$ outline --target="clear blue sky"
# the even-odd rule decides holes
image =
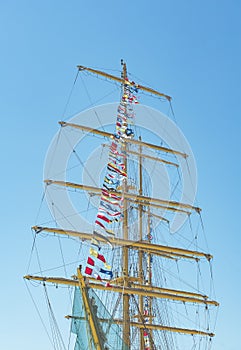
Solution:
[[[241,28],[240,24],[241,4],[239,0],[199,1],[190,0],[152,1],[76,1],[53,1],[1,0],[0,5],[0,78],[1,152],[1,295],[0,349],[15,349],[34,350],[50,348],[21,276],[25,274],[32,242],[30,227],[34,224],[42,191],[42,172],[45,154],[49,144],[58,127],[57,122],[61,118],[76,71],[77,63],[89,66],[118,69],[121,57],[127,61],[129,70],[152,86],[173,96],[173,104],[178,123],[190,143],[198,164],[198,198],[203,214],[210,250],[215,257],[214,270],[217,299],[221,302],[213,350],[240,350],[241,235],[240,230],[241,167],[240,163],[241,109],[240,105],[241,83]]]

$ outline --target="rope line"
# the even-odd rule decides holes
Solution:
[[[38,307],[29,288],[27,283],[25,279],[24,278],[24,282],[29,294],[31,299],[33,303],[40,320],[44,329],[51,344],[54,349],[54,345],[48,331],[46,326],[44,322]]]
[[[79,74],[79,70],[78,70],[76,75],[74,81],[70,90],[69,97],[68,95],[67,101],[62,114],[62,119],[65,120],[65,114],[68,106],[70,102],[70,100],[72,96],[75,85]]]

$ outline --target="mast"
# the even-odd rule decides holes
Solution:
[[[124,341],[128,348],[130,347],[130,326],[129,303],[129,295],[124,292],[123,297],[123,337]],[[125,240],[129,240],[128,233],[128,216],[127,207],[128,203],[124,193],[128,193],[127,179],[126,177],[123,181],[122,191],[123,190],[122,197],[123,195],[123,237]],[[122,251],[123,261],[123,272],[124,288],[128,286],[129,260],[128,253],[128,247],[123,247],[123,253]],[[122,78],[124,82],[122,83],[123,91],[124,96],[126,92],[125,82],[127,78],[127,70],[126,65],[122,60],[121,62],[123,69],[122,74]],[[124,163],[126,174],[127,172],[127,160],[125,157]],[[127,146],[125,142],[123,144],[123,154],[126,150]],[[126,104],[125,105],[125,116],[127,112]]]
[[[142,187],[143,183],[142,172],[142,147],[140,144],[139,149],[139,195],[142,196],[143,192]],[[143,212],[143,206],[140,202],[139,207],[139,240],[142,241],[143,237],[143,222],[142,218]],[[143,284],[143,251],[140,250],[138,254],[139,264],[139,276],[138,276],[142,284]],[[139,311],[140,313],[139,318],[139,322],[142,322],[143,312],[143,298],[141,295],[139,298]],[[140,329],[140,349],[144,349],[144,333],[143,329]],[[141,137],[139,137],[139,141],[141,141]]]
[[[147,275],[148,281],[147,279],[147,284],[150,288],[152,285],[152,268],[151,264],[152,256],[150,252],[148,252],[147,255]],[[150,207],[148,207],[147,220],[148,224],[147,225],[147,231],[148,241],[150,244],[151,240],[151,222]],[[152,323],[153,318],[152,309],[152,299],[153,298],[149,297],[148,302],[149,321],[150,326]],[[150,336],[152,339],[152,335],[153,333],[151,328],[150,332]]]

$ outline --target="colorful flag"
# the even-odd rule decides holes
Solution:
[[[106,263],[106,261],[105,257],[101,254],[98,253],[95,249],[91,248],[90,249],[90,255],[94,256],[95,257],[104,263]]]
[[[122,200],[116,200],[113,198],[106,196],[102,195],[101,199],[105,201],[110,204],[115,205],[119,205],[117,206],[121,207],[120,201]]]
[[[110,276],[110,278],[113,278],[113,272],[110,270],[105,270],[101,268],[100,268],[99,272]]]
[[[97,216],[97,218],[104,220],[105,222],[110,223],[110,219],[109,219],[105,216],[100,213],[98,213]]]
[[[100,207],[99,206],[99,211],[103,211],[104,212],[108,215],[112,217],[117,217],[121,215],[121,212],[120,211],[114,212],[112,213],[107,210],[107,209]]]
[[[114,213],[116,213],[120,211],[109,204],[108,205],[105,201],[101,200],[100,202],[100,206],[104,208],[113,212]]]
[[[87,262],[89,265],[94,266],[95,264],[93,259],[89,257],[88,256]]]
[[[104,189],[105,188],[109,191],[116,191],[116,188],[112,187],[108,187],[107,185],[103,184]]]
[[[118,172],[117,173],[126,177],[127,175],[125,172],[117,168],[114,163],[109,162],[107,168],[109,170],[114,172]]]
[[[106,230],[105,226],[103,226],[105,225],[100,222],[101,221],[95,220],[95,224],[99,225],[99,226],[105,230]]]
[[[98,252],[94,249],[92,248],[91,247],[89,252],[90,254],[91,255],[97,258],[98,254]]]
[[[88,267],[89,266],[86,266],[85,271],[86,274],[91,275],[92,275],[93,269]]]

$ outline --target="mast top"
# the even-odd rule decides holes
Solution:
[[[121,60],[121,64],[123,68],[122,73],[121,75],[122,79],[126,80],[127,78],[127,69],[126,64],[123,60],[122,58]]]

